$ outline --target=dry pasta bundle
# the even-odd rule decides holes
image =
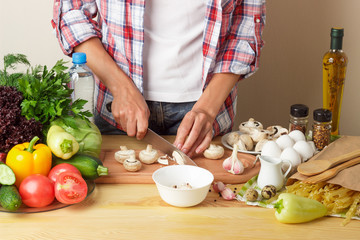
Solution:
[[[286,187],[286,192],[292,193],[301,196],[316,200],[320,202],[325,205],[328,210],[328,214],[339,214],[346,213],[344,222],[341,224],[344,225],[349,222],[352,217],[355,216],[358,206],[360,199],[360,192],[359,192],[345,188],[339,185],[331,184],[323,182],[315,184],[309,184],[298,181],[293,184]]]

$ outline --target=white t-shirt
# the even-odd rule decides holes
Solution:
[[[202,92],[202,43],[204,28],[204,24],[206,5],[205,0],[147,0],[145,8],[144,25],[144,96],[146,100],[168,102],[185,102],[198,100]]]

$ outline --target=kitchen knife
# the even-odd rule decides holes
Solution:
[[[154,149],[157,149],[166,154],[169,156],[172,156],[174,151],[178,153],[182,156],[185,165],[192,165],[197,166],[197,165],[193,160],[172,144],[162,137],[150,129],[148,128],[145,136],[143,140],[154,147]]]
[[[154,149],[157,149],[166,154],[169,156],[172,156],[174,151],[181,155],[182,159],[183,158],[185,166],[186,165],[190,165],[197,166],[197,165],[193,160],[180,150],[177,148],[172,144],[150,129],[148,128],[145,136],[143,140],[154,147]],[[111,104],[112,102],[106,104],[106,107],[109,112],[111,112]]]

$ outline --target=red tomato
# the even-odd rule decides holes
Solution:
[[[60,173],[55,183],[55,196],[58,201],[65,204],[72,204],[80,202],[86,198],[88,189],[87,185],[84,179],[79,174],[67,172],[62,172],[64,173]]]
[[[48,205],[52,203],[55,197],[54,188],[54,184],[48,177],[38,174],[34,174],[25,178],[21,183],[19,187],[19,192],[21,196],[22,200],[24,204],[30,207],[43,207]]]
[[[74,166],[68,163],[61,163],[61,164],[54,166],[50,171],[48,175],[49,178],[55,183],[57,178],[60,173],[65,172],[70,172],[79,174],[81,177],[81,174],[79,170]]]

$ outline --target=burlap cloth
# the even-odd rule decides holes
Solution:
[[[327,159],[332,158],[351,152],[355,150],[360,149],[360,136],[342,136],[342,137],[333,142],[317,154],[307,161],[316,161],[316,159]],[[341,171],[334,177],[326,181],[328,183],[337,184],[349,189],[360,191],[360,164],[358,164]],[[297,172],[289,178],[287,182],[287,186],[297,180],[303,180],[308,177]]]

